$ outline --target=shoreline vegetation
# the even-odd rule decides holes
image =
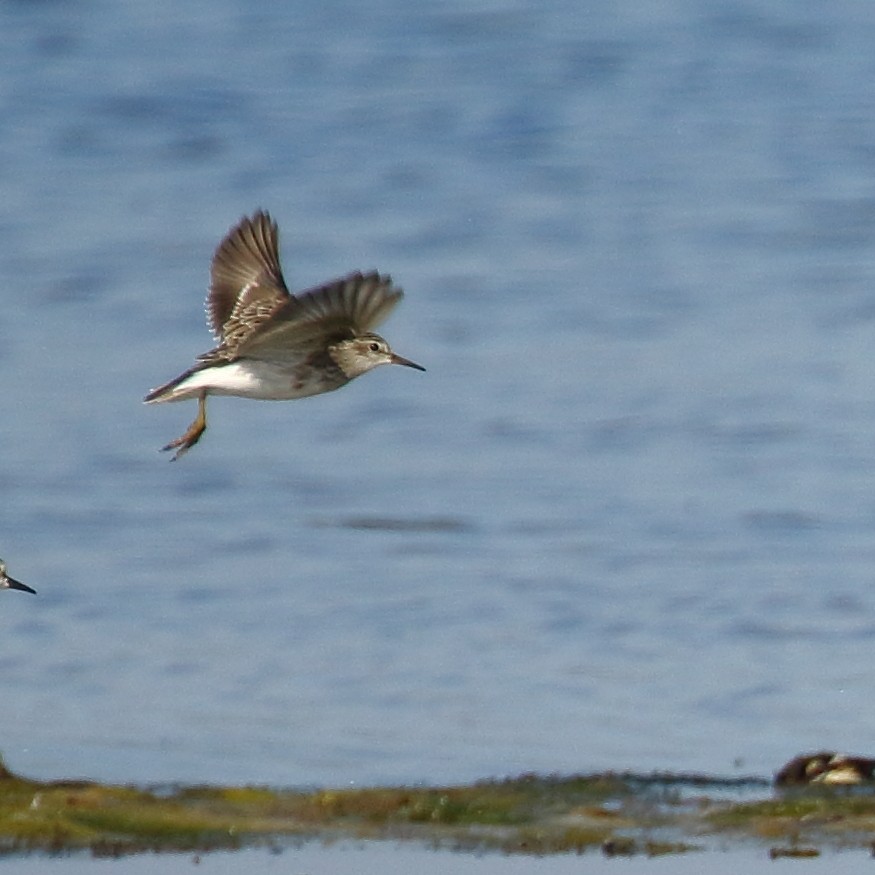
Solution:
[[[659,855],[756,847],[772,857],[807,857],[834,850],[872,848],[875,837],[875,795],[872,784],[853,788],[815,787],[776,789],[769,780],[757,777],[727,778],[696,774],[614,773],[562,776],[525,775],[456,786],[424,786],[294,790],[256,786],[224,787],[211,785],[138,787],[79,780],[38,781],[19,776],[0,763],[0,854],[88,852],[101,858],[149,852],[203,852],[261,847],[277,850],[307,841],[391,840],[465,852],[539,855],[594,852],[609,855]]]

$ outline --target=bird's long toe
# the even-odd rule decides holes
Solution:
[[[176,461],[197,443],[205,429],[198,431],[189,430],[181,437],[169,443],[161,448],[162,453],[176,450],[176,452],[170,461]]]
[[[195,419],[183,435],[162,447],[162,452],[177,450],[170,461],[176,461],[198,442],[206,429],[205,397],[201,396],[199,400],[198,413]]]

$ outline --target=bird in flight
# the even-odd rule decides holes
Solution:
[[[267,400],[291,400],[335,390],[379,365],[396,364],[424,371],[423,367],[394,353],[385,339],[372,331],[386,318],[404,295],[387,274],[356,272],[297,294],[289,293],[280,266],[277,224],[261,209],[232,228],[216,249],[211,266],[211,283],[205,305],[208,323],[218,345],[198,357],[193,367],[145,395],[145,403],[175,402],[192,398],[198,400],[197,416],[183,435],[161,448],[165,451],[175,450],[174,461],[196,444],[206,429],[206,397],[211,394]]]

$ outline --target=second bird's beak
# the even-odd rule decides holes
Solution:
[[[420,365],[413,362],[405,358],[393,353],[391,357],[391,363],[394,364],[401,365],[416,369],[424,372],[426,369]]]
[[[36,590],[8,576],[6,578],[6,584],[8,588],[28,592],[36,595]]]

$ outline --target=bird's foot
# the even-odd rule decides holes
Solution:
[[[181,437],[174,440],[161,448],[161,452],[167,452],[173,450],[177,450],[170,461],[176,461],[197,443],[205,430],[205,427],[197,428],[191,427]]]
[[[195,419],[183,435],[162,447],[162,452],[176,450],[176,452],[170,461],[176,461],[198,442],[206,429],[205,396],[199,397],[198,413]]]

